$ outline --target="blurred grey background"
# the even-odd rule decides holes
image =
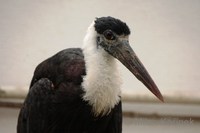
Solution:
[[[0,86],[17,86],[18,88],[28,86],[32,77],[34,69],[38,63],[51,56],[63,49],[71,47],[81,47],[84,36],[87,28],[96,17],[111,16],[118,18],[126,22],[129,26],[132,32],[130,39],[131,45],[157,84],[164,95],[196,97],[200,97],[200,75],[199,71],[200,65],[200,56],[199,52],[200,48],[200,0],[110,0],[72,0],[0,0],[0,76]],[[124,93],[133,94],[151,95],[141,83],[128,71],[121,65],[120,65],[124,81],[123,89]]]
[[[199,44],[200,40],[200,0],[194,0],[190,1],[186,0],[125,0],[88,0],[84,1],[76,0],[36,0],[32,1],[22,0],[0,0],[0,46],[0,86],[22,86],[29,85],[34,69],[38,63],[63,49],[71,47],[81,47],[85,32],[90,23],[97,17],[106,16],[113,16],[119,18],[128,24],[132,32],[130,39],[132,46],[145,65],[163,93],[167,94],[200,96],[200,74],[198,70],[200,67],[200,58],[199,54],[200,46]],[[123,89],[135,93],[149,93],[142,84],[135,79],[132,75],[121,66],[122,72],[124,76],[124,85]]]
[[[133,48],[155,81],[163,95],[174,98],[175,97],[179,99],[179,103],[173,103],[167,102],[163,104],[158,103],[140,102],[136,99],[152,97],[156,99],[126,68],[119,63],[124,82],[122,89],[124,95],[132,97],[134,94],[136,102],[128,103],[124,102],[123,107],[124,114],[123,129],[124,133],[140,132],[141,133],[158,133],[161,131],[164,133],[195,133],[199,132],[200,126],[200,74],[199,70],[200,66],[200,0],[81,0],[0,0],[0,132],[11,133],[16,131],[17,118],[19,111],[19,107],[24,99],[11,99],[18,95],[25,96],[27,92],[35,67],[42,61],[63,49],[71,47],[81,47],[84,36],[87,28],[96,17],[111,16],[118,18],[126,22],[129,26],[132,32],[130,38],[130,42]],[[188,102],[189,99],[196,99],[196,102]],[[5,99],[7,93],[10,99]]]

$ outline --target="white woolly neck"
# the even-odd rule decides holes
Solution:
[[[86,76],[82,79],[84,79],[82,85],[83,88],[85,92],[83,99],[89,103],[93,108],[93,112],[95,116],[104,115],[108,114],[113,107],[119,102],[121,93],[120,89],[121,87],[121,80],[117,65],[116,59],[107,53],[103,48],[99,47],[97,48],[96,40],[97,34],[97,33],[94,28],[94,21],[89,27],[83,43],[83,48],[82,46],[86,67]]]

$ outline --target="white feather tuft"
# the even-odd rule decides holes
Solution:
[[[111,109],[119,102],[121,94],[121,80],[117,65],[116,59],[107,53],[103,48],[99,47],[97,48],[96,40],[97,34],[94,28],[94,21],[89,27],[86,35],[84,39],[84,43],[83,47],[82,47],[86,64],[86,75],[82,84],[82,86],[85,92],[83,99],[89,103],[93,108],[93,112],[95,116],[101,115],[105,115],[110,112]]]

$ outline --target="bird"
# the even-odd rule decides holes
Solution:
[[[120,62],[160,100],[164,101],[163,97],[157,86],[142,63],[137,56],[129,43],[129,36],[131,32],[127,24],[120,19],[109,16],[96,18],[90,25],[83,40],[83,46],[80,48],[68,48],[61,51],[40,63],[35,69],[30,85],[28,93],[21,108],[18,118],[17,129],[17,133],[122,133],[122,109],[121,90],[122,78],[121,78],[117,62]]]

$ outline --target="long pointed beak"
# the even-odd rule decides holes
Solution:
[[[140,80],[155,96],[159,99],[164,102],[164,101],[163,97],[158,88],[151,77],[148,72],[143,65],[133,50],[130,46],[128,42],[129,41],[121,41],[121,43],[114,47],[114,50],[110,51],[110,55],[111,54],[116,58],[134,74],[138,80]]]

